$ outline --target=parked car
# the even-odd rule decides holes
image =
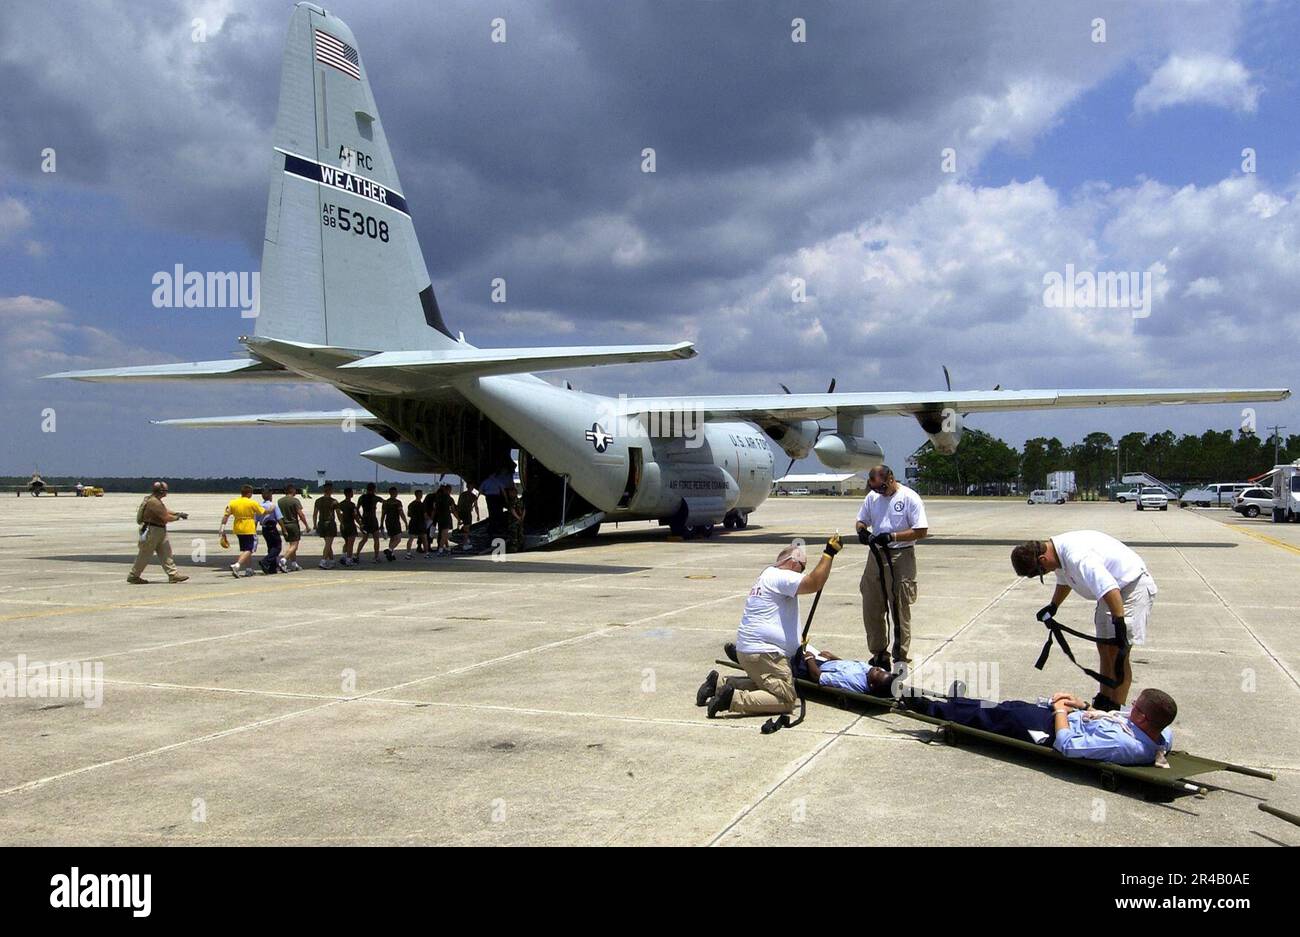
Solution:
[[[1032,491],[1029,496],[1027,503],[1032,504],[1044,503],[1063,504],[1068,500],[1065,492],[1055,489],[1041,489]]]
[[[1249,518],[1257,517],[1263,512],[1271,512],[1274,501],[1274,495],[1272,490],[1258,487],[1249,488],[1237,495],[1233,505],[1232,510]]]
[[[1131,501],[1136,501],[1141,489],[1135,488],[1127,491],[1123,490],[1116,492],[1116,500],[1122,504]]]
[[[1140,511],[1147,510],[1167,510],[1169,500],[1167,495],[1163,489],[1156,487],[1143,487],[1137,499],[1136,510]]]
[[[1207,486],[1185,490],[1179,498],[1180,507],[1186,507],[1193,505],[1199,507],[1224,506],[1231,506],[1234,502],[1235,497],[1243,491],[1254,486],[1248,483],[1215,483]]]

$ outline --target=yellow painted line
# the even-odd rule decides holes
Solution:
[[[1300,548],[1293,544],[1262,534],[1243,526],[1230,524],[1229,527],[1255,539],[1271,544],[1294,554],[1300,555]]]

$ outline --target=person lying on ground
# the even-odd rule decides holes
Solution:
[[[1065,756],[1125,765],[1164,765],[1164,754],[1172,747],[1172,734],[1168,727],[1177,715],[1176,702],[1166,693],[1157,689],[1147,689],[1140,694],[1129,709],[1121,711],[1101,711],[1078,697],[1060,691],[1053,695],[1048,705],[1010,699],[993,705],[989,701],[959,697],[938,699],[922,695],[904,694],[899,703],[904,709],[1035,744],[1049,744]]]

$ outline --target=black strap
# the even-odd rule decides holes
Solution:
[[[1072,663],[1086,674],[1108,688],[1117,688],[1123,681],[1123,673],[1129,650],[1126,628],[1116,627],[1116,636],[1111,638],[1099,638],[1094,635],[1089,635],[1063,625],[1052,616],[1042,623],[1048,630],[1048,635],[1035,665],[1036,669],[1042,670],[1050,654],[1054,640],[1059,645],[1062,651]],[[1119,676],[1114,679],[1084,666],[1078,662],[1064,635],[1066,632],[1079,638],[1101,645],[1115,646],[1119,649],[1116,658],[1116,672]]]
[[[893,661],[898,661],[901,656],[901,628],[900,617],[896,604],[897,598],[896,594],[897,582],[891,551],[888,545],[879,548],[874,542],[869,542],[868,546],[877,564],[881,585],[893,627],[893,638],[891,656]],[[889,566],[889,584],[885,583],[885,565]],[[885,561],[880,560],[883,552]]]

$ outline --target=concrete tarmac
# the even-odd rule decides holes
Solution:
[[[1275,783],[1228,773],[1204,778],[1227,789],[1160,805],[1129,789],[1102,791],[1096,774],[999,749],[929,744],[930,730],[898,715],[859,715],[811,702],[803,725],[764,738],[757,719],[708,719],[693,705],[696,688],[729,638],[754,577],[792,537],[806,537],[815,556],[829,531],[852,532],[857,500],[783,497],[766,502],[747,529],[696,542],[670,542],[662,529],[641,523],[606,529],[592,542],[505,558],[421,559],[319,571],[319,539],[305,539],[300,573],[234,580],[214,532],[227,496],[174,494],[168,504],[192,517],[171,527],[171,541],[190,582],[171,586],[153,565],[148,586],[127,585],[138,496],[0,498],[0,663],[10,678],[0,706],[0,844],[1071,844],[1098,845],[1295,843],[1300,831],[1255,809],[1260,799],[1300,813],[1300,632],[1297,628],[1300,529],[1211,510],[1141,512],[1116,504],[1027,505],[1020,501],[930,500],[933,537],[919,546],[920,596],[914,610],[913,658],[927,681],[962,675],[992,696],[1033,699],[1064,688],[1090,697],[1097,689],[1056,650],[1042,673],[1032,669],[1045,634],[1033,617],[1052,587],[1014,578],[1007,558],[1014,542],[1077,528],[1104,529],[1143,555],[1160,588],[1146,646],[1135,650],[1136,689],[1157,685],[1177,698],[1176,747],[1278,773]],[[812,641],[842,656],[867,656],[857,586],[868,551],[849,536],[815,618]],[[102,669],[101,705],[18,686],[13,670],[24,657],[28,666],[68,661]],[[1092,605],[1074,596],[1058,614],[1063,623],[1087,630]],[[1092,664],[1092,645],[1075,647]]]

